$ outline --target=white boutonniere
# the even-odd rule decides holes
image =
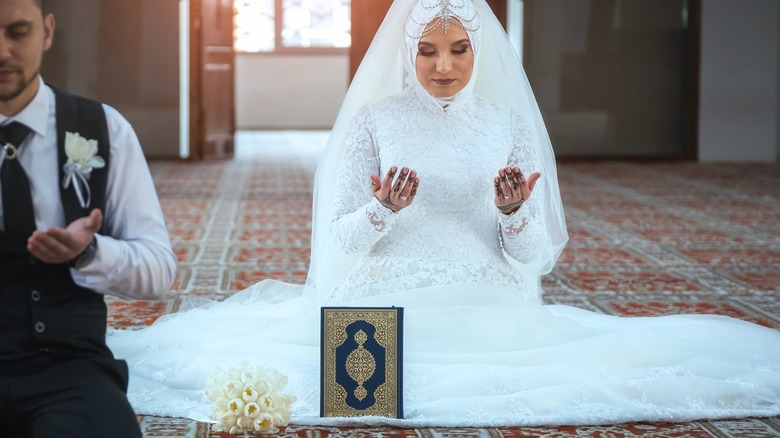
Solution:
[[[89,140],[76,133],[66,132],[65,145],[65,151],[68,158],[67,162],[63,165],[64,172],[64,176],[62,184],[64,189],[68,188],[72,182],[76,193],[82,208],[87,208],[91,200],[91,194],[88,182],[93,169],[103,168],[105,165],[103,158],[97,155],[98,149],[98,144],[97,140]]]

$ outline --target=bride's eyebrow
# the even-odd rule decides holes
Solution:
[[[468,44],[470,44],[470,40],[468,39],[462,39],[452,43],[451,47],[452,46],[453,46],[465,43]]]

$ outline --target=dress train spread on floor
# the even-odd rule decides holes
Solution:
[[[109,338],[116,355],[127,359],[131,372],[129,398],[137,413],[200,418],[209,414],[210,405],[204,394],[205,378],[217,367],[236,366],[243,361],[275,367],[290,379],[286,392],[295,396],[292,420],[294,424],[369,424],[463,426],[607,424],[630,421],[684,421],[693,419],[780,415],[780,335],[776,331],[723,316],[672,316],[649,318],[625,318],[603,315],[568,306],[531,306],[516,299],[514,289],[452,284],[371,297],[351,302],[357,306],[401,306],[405,307],[404,372],[404,401],[406,421],[371,418],[352,420],[319,418],[319,311],[303,298],[274,304],[261,300],[265,289],[293,289],[297,287],[268,280],[221,303],[170,316],[141,332],[119,332]]]

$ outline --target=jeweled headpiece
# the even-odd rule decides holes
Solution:
[[[419,39],[441,26],[446,34],[451,24],[455,24],[470,33],[476,32],[480,25],[480,18],[473,0],[419,0],[415,4],[409,15],[405,30],[406,36],[413,39]],[[429,26],[430,22],[434,25]]]

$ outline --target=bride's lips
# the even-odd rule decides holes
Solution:
[[[449,79],[433,79],[434,82],[440,85],[442,85],[444,86],[452,84],[452,83],[456,80],[451,78]]]

